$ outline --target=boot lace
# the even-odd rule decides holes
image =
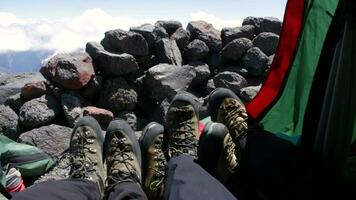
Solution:
[[[154,150],[155,155],[153,159],[155,164],[152,168],[151,166],[150,169],[154,170],[154,174],[153,181],[150,183],[149,188],[151,191],[155,192],[159,190],[164,180],[165,172],[166,161],[162,149],[162,137],[161,137],[157,140],[156,140],[154,145],[155,147],[155,152]]]
[[[233,137],[234,142],[235,142],[239,141],[242,136],[246,135],[247,125],[247,121],[248,117],[245,109],[237,100],[233,99],[224,100],[226,101],[226,102],[222,104],[222,111],[223,109],[225,115],[224,120],[225,124],[228,128]]]

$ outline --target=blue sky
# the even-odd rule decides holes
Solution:
[[[216,28],[240,26],[243,19],[248,16],[272,16],[282,19],[286,2],[287,0],[183,0],[176,1],[150,0],[36,0],[0,0],[0,45],[1,43],[0,51],[15,50],[42,49],[46,49],[50,48],[62,50],[72,50],[81,46],[85,45],[85,42],[91,40],[100,41],[105,31],[109,29],[118,28],[127,29],[132,26],[136,26],[145,23],[153,23],[157,20],[162,19],[175,19],[181,21],[184,25],[191,20],[204,20],[213,24]]]

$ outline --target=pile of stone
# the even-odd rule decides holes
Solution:
[[[165,113],[173,96],[180,91],[187,91],[198,97],[202,104],[200,112],[203,118],[207,115],[205,102],[208,94],[216,87],[225,87],[231,89],[245,101],[249,101],[256,95],[273,59],[274,53],[277,47],[282,22],[275,18],[264,18],[248,17],[243,22],[242,27],[224,28],[220,31],[216,29],[209,23],[202,21],[189,22],[185,30],[179,21],[159,21],[154,24],[145,24],[137,27],[133,27],[128,31],[119,29],[107,31],[101,42],[87,42],[85,52],[68,53],[55,55],[39,70],[44,78],[36,78],[28,82],[20,88],[2,90],[8,93],[0,93],[0,103],[4,103],[0,108],[0,131],[7,136],[12,139],[38,146],[51,155],[58,156],[67,149],[71,128],[81,116],[92,116],[97,119],[104,129],[113,118],[118,117],[127,120],[134,130],[139,131],[150,121],[163,122]],[[9,81],[0,75],[0,88],[8,88]],[[6,96],[16,92],[13,96]]]

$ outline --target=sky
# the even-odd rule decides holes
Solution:
[[[204,20],[212,24],[218,29],[225,27],[236,27],[241,25],[243,19],[248,16],[255,16],[260,17],[271,16],[276,17],[282,20],[283,17],[286,0],[183,0],[176,1],[158,0],[47,0],[0,0],[0,52],[50,49],[58,51],[70,51],[85,47],[85,42],[92,41],[96,41],[100,42],[104,35],[105,31],[118,28],[126,30],[133,26],[138,26],[145,23],[150,23],[154,24],[157,20],[165,20],[174,19],[182,22],[184,27],[189,21],[200,20]]]

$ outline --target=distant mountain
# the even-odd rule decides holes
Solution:
[[[52,50],[31,50],[27,51],[12,51],[8,52],[0,53],[0,73],[7,73],[9,74],[27,72],[34,72],[38,71],[41,66],[41,61],[45,59],[54,53],[54,51]]]

